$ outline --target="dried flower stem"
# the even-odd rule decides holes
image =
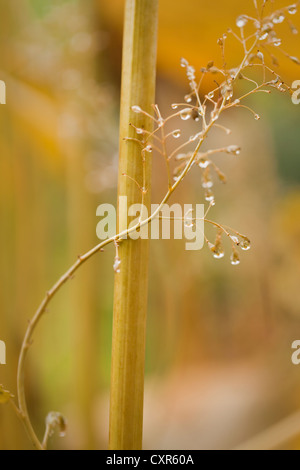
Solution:
[[[134,227],[124,229],[114,236],[102,242],[78,259],[47,293],[28,326],[22,345],[19,360],[17,379],[18,407],[12,403],[13,407],[23,423],[33,444],[37,449],[42,450],[46,448],[50,430],[47,426],[43,442],[39,440],[33,428],[27,409],[25,391],[25,360],[36,328],[51,300],[62,287],[86,261],[110,244],[115,243],[118,260],[123,269],[116,276],[111,403],[110,419],[110,449],[137,449],[141,447],[142,435],[144,351],[147,288],[147,244],[145,240],[124,240],[129,235],[147,225],[160,214],[163,207],[195,163],[200,164],[201,158],[223,151],[227,153],[238,154],[240,150],[236,145],[199,154],[202,145],[212,127],[220,127],[228,133],[228,129],[215,123],[223,112],[234,107],[247,107],[239,103],[250,95],[259,91],[265,86],[276,88],[280,91],[286,91],[290,88],[283,84],[275,73],[263,62],[251,64],[251,59],[255,54],[255,49],[264,45],[260,37],[264,12],[256,4],[260,23],[256,34],[245,37],[243,29],[240,36],[234,35],[243,44],[245,53],[241,64],[232,72],[215,68],[225,78],[225,82],[212,92],[212,96],[206,96],[202,101],[199,92],[204,74],[214,68],[211,64],[204,72],[198,86],[195,81],[194,70],[188,63],[184,61],[192,91],[191,95],[196,99],[196,106],[184,104],[184,109],[165,119],[161,117],[158,107],[154,107],[157,119],[151,115],[151,103],[153,103],[154,93],[156,28],[158,0],[127,0],[126,8],[125,49],[125,58],[122,99],[121,136],[122,140],[120,166],[119,195],[129,195],[129,203],[137,202],[140,197],[143,204],[149,205],[150,197],[150,172],[151,164],[149,154],[150,141],[153,137],[163,147],[160,152],[167,164],[169,186],[168,190],[156,211],[144,220],[141,214],[139,221]],[[182,158],[176,154],[187,142],[179,146],[176,151],[168,155],[166,141],[170,134],[166,135],[163,128],[165,123],[181,115],[186,110],[199,113],[202,119],[202,131],[189,139],[188,143],[195,143],[194,149]],[[231,232],[241,238],[241,249],[249,250],[249,239],[230,228],[207,219],[207,211],[203,220],[218,229],[215,246],[205,238],[216,258],[222,257],[221,244],[222,232],[231,238],[233,250],[232,264],[239,264],[238,255],[235,248],[240,242]],[[242,96],[237,100],[233,100],[233,84],[242,77],[255,84],[255,88]],[[241,74],[249,67],[254,66],[263,67],[264,77],[263,84],[259,85]],[[175,154],[178,160],[183,160],[180,171],[173,184],[170,177],[169,162]],[[266,70],[277,77],[271,82],[265,81]],[[138,134],[142,131],[143,139],[135,138],[134,129]],[[141,38],[139,51],[134,49],[134,43],[138,42]],[[129,113],[132,105],[135,109],[136,117]],[[222,56],[224,61],[224,44],[221,38]],[[149,47],[144,54],[144,48],[147,41]],[[154,122],[157,126],[153,132],[151,126]],[[161,139],[155,134],[161,129]],[[219,170],[213,163],[208,162],[214,169]],[[141,103],[145,111],[135,104]],[[251,47],[247,47],[248,42],[252,39]],[[132,117],[133,125],[128,127]],[[274,11],[271,18],[279,13]],[[139,72],[144,72],[145,76],[140,76]],[[272,20],[265,18],[266,23]]]

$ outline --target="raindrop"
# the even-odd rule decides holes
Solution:
[[[261,119],[260,115],[256,114],[255,114],[254,118],[256,119],[254,120],[258,120],[257,121]]]
[[[261,32],[263,33],[258,33],[258,39],[261,41],[265,40],[265,38],[266,40],[269,34],[268,32]]]
[[[189,64],[187,60],[183,58],[181,58],[180,64],[182,65],[180,66],[184,68],[187,67]]]
[[[240,241],[238,237],[236,236],[230,236],[230,237],[234,244],[239,245]]]
[[[172,134],[175,139],[177,139],[181,136],[181,132],[178,128],[178,130],[174,130]]]
[[[178,104],[173,104],[171,105],[172,109],[176,110],[174,109],[178,109]]]
[[[212,245],[212,247],[210,248],[213,254],[214,258],[219,259],[225,258],[224,257],[225,255],[224,250],[220,241],[215,244],[217,245]]]
[[[164,122],[163,118],[159,118],[158,121],[158,127],[161,128],[163,127],[164,123]]]
[[[199,162],[199,167],[203,169],[206,169],[210,164],[211,163],[210,160],[206,160],[205,158],[201,158]]]
[[[193,118],[195,122],[199,122],[200,121],[200,117],[199,112],[198,110],[193,110],[192,113],[192,118]]]
[[[212,92],[208,93],[207,97],[208,95],[208,98],[213,99],[214,97],[214,91],[213,90]]]
[[[142,111],[142,109],[138,106],[134,105],[136,106],[132,106],[131,108],[133,112],[137,113],[141,113]]]
[[[236,251],[234,251],[231,256],[231,264],[235,266],[240,264],[240,260],[239,255]]]
[[[208,202],[213,203],[215,200],[213,192],[209,189],[208,189],[205,194],[205,200]]]
[[[268,32],[269,34],[272,30],[273,31],[274,26],[273,23],[267,22],[269,23],[265,23],[262,28],[263,33],[264,32]]]
[[[144,134],[144,129],[140,128],[136,128],[136,133],[139,134]]]
[[[185,220],[184,224],[186,228],[190,228],[194,226],[194,224],[192,220],[193,219],[186,219],[186,222]]]
[[[205,189],[209,189],[213,187],[213,182],[211,180],[207,179],[204,182],[203,180],[202,187]],[[206,193],[206,197],[205,195],[206,200],[210,200],[206,198],[207,194]]]
[[[121,261],[119,257],[116,257],[114,263],[113,268],[116,273],[120,273],[120,269]]]
[[[258,20],[254,20],[253,24],[256,29],[259,29],[261,25],[259,21]]]
[[[251,249],[251,244],[250,240],[246,237],[244,237],[241,242],[240,245],[242,250],[247,251]]]
[[[246,17],[243,15],[242,15],[237,18],[236,23],[237,27],[241,28],[245,27],[248,21],[247,17]]]
[[[299,33],[297,28],[292,24],[291,23],[289,24],[292,34],[297,35]]]
[[[214,254],[213,255],[215,259],[220,259],[224,258],[225,254],[224,251],[218,250],[220,251],[214,251]]]
[[[183,109],[180,114],[181,119],[185,121],[191,118],[191,110],[187,108],[188,109]]]
[[[272,43],[275,47],[277,47],[281,46],[282,42],[283,41],[279,38],[275,38]]]
[[[235,145],[230,145],[232,146],[227,147],[226,151],[231,154],[236,155],[236,156],[240,154],[241,150],[240,147],[239,147]]]
[[[288,7],[288,13],[292,15],[296,14],[297,12],[297,5],[290,5],[292,6]]]
[[[263,62],[264,60],[264,54],[262,52],[258,52],[257,54],[257,58]]]
[[[147,145],[144,149],[144,151],[149,152],[147,153],[152,153],[153,149],[152,149],[151,145]]]
[[[274,15],[274,18],[273,16],[272,20],[274,24],[278,24],[283,23],[283,22],[285,19],[285,15],[281,12],[279,13]]]
[[[222,87],[221,92],[222,96],[228,101],[232,98],[233,94],[233,89],[231,85],[227,84]]]
[[[187,103],[191,103],[192,102],[192,98],[191,95],[186,95],[184,98]]]

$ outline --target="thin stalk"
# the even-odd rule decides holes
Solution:
[[[120,244],[119,253],[121,261],[121,272],[116,274],[115,283],[111,383],[110,410],[110,428],[109,445],[110,449],[130,450],[142,448],[144,376],[146,319],[148,284],[148,260],[149,244],[148,240],[128,240]],[[128,178],[124,178],[124,174],[130,175],[142,188],[142,203],[150,209],[151,160],[148,152],[141,157],[141,148],[134,142],[122,139],[135,136],[134,131],[130,123],[149,132],[153,132],[152,121],[143,114],[136,114],[131,111],[132,106],[137,105],[151,115],[153,111],[151,106],[154,102],[155,96],[156,63],[158,10],[158,0],[126,0],[125,11],[121,100],[119,177],[118,196],[127,196],[128,206],[141,202],[141,190]],[[119,213],[119,229],[126,227],[127,214]]]

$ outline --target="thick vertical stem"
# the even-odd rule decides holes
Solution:
[[[121,272],[116,274],[115,283],[113,333],[111,387],[110,416],[110,449],[126,450],[141,449],[142,445],[145,343],[148,279],[148,240],[132,240],[128,239],[120,244],[119,253],[121,260]],[[118,196],[127,196],[128,206],[141,202],[141,192],[138,186],[148,188],[143,201],[146,206],[150,207],[151,161],[148,155],[144,170],[140,146],[134,142],[124,142],[124,137],[134,137],[133,131],[129,124],[152,131],[152,121],[142,114],[136,114],[131,111],[131,106],[138,105],[152,115],[151,106],[154,102],[155,94],[158,5],[158,0],[126,0],[123,52],[120,134],[119,188]],[[123,229],[127,215],[120,208],[119,221]],[[130,177],[137,181],[137,186]],[[131,177],[121,176],[125,174]]]

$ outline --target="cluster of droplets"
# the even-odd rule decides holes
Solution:
[[[215,205],[215,197],[213,191],[213,186],[214,186],[211,169],[213,169],[222,183],[226,183],[227,180],[226,177],[215,164],[203,157],[204,158],[200,158],[199,163],[198,162],[199,167],[202,171],[202,186],[205,191],[205,200],[211,204],[211,205]]]
[[[297,4],[293,4],[287,7],[277,11],[273,13],[264,19],[259,21],[246,15],[241,15],[237,17],[236,21],[236,25],[242,32],[249,22],[254,26],[256,31],[256,35],[259,41],[266,42],[266,46],[267,45],[273,46],[279,48],[282,44],[282,39],[278,37],[275,30],[276,26],[282,24],[286,19],[288,23],[292,33],[295,34],[299,34],[297,29],[288,17],[288,16],[297,14],[298,9],[299,1]],[[297,57],[293,56],[289,56],[288,54],[284,53],[286,55],[296,64],[300,65],[300,61]],[[278,65],[278,59],[271,54],[273,64]]]
[[[196,81],[196,72],[194,67],[190,65],[188,61],[186,59],[182,58],[181,61],[181,66],[186,69],[186,73],[189,83],[191,89],[193,93],[194,92],[197,86]],[[186,101],[189,102],[191,102],[192,98],[191,100],[190,94],[186,96]]]
[[[282,42],[277,36],[275,29],[276,25],[283,23],[289,15],[294,15],[297,11],[298,3],[273,13],[266,18],[255,19],[245,15],[240,15],[236,21],[237,27],[242,30],[251,22],[256,31],[250,37],[256,36],[258,40],[256,51],[249,53],[244,61],[244,67],[226,69],[225,46],[226,34],[218,40],[218,44],[222,48],[223,68],[216,67],[213,61],[209,62],[206,67],[201,69],[201,73],[222,74],[223,80],[220,85],[215,79],[218,87],[205,95],[203,101],[199,95],[200,84],[196,84],[196,72],[186,59],[181,59],[181,66],[185,69],[191,91],[184,97],[184,103],[175,103],[170,106],[175,112],[170,118],[177,117],[184,121],[192,119],[196,121],[203,120],[202,130],[194,135],[192,135],[170,155],[169,160],[173,157],[180,163],[173,171],[175,182],[185,177],[187,165],[196,166],[201,170],[201,185],[205,193],[205,199],[209,204],[209,208],[215,205],[215,198],[213,190],[215,175],[222,183],[226,183],[226,177],[209,157],[213,154],[221,152],[236,156],[242,151],[238,145],[230,145],[224,148],[195,154],[191,151],[179,154],[178,150],[190,143],[199,142],[206,137],[205,131],[207,127],[207,115],[211,120],[210,125],[217,126],[224,129],[228,135],[231,131],[216,123],[220,114],[219,109],[229,107],[240,106],[249,110],[253,113],[255,120],[260,120],[260,116],[247,106],[240,104],[243,98],[234,100],[234,85],[237,79],[245,79],[251,82],[256,83],[245,75],[244,70],[259,63],[273,74],[274,79],[257,86],[254,92],[265,85],[275,88],[282,92],[286,92],[289,88],[265,63],[265,55],[261,50],[268,50],[266,46],[271,45],[279,49]],[[215,243],[207,242],[214,257],[218,259],[223,258],[225,254],[222,241],[224,234],[229,237],[232,245],[231,264],[237,266],[240,262],[238,248],[246,251],[250,249],[250,241],[247,237],[227,229],[217,224],[213,224],[220,228],[217,233]],[[142,128],[136,128],[136,134],[144,136],[142,153],[152,152],[152,145],[147,144],[147,136]],[[155,121],[157,129],[162,128],[167,121],[161,118],[160,113],[156,112],[158,117]],[[168,133],[166,137],[172,136],[175,140],[182,136],[181,129],[176,129]],[[116,255],[114,267],[116,272],[120,272],[121,260]],[[147,115],[138,105],[132,107],[133,113],[143,113]],[[185,226],[193,225],[192,215],[185,218]],[[288,56],[293,62],[300,64],[299,58],[292,56]],[[246,49],[246,42],[243,31],[241,37]],[[269,54],[277,66],[277,60],[273,55]],[[294,33],[297,30],[289,23]],[[269,94],[271,90],[260,90]],[[154,146],[157,151],[156,140]],[[227,31],[232,34],[232,29]]]
[[[248,251],[251,247],[251,243],[248,237],[237,233],[231,234],[222,227],[220,226],[217,231],[216,238],[214,243],[209,242],[209,240],[206,240],[209,248],[213,255],[215,259],[220,259],[224,258],[225,254],[225,250],[224,248],[222,239],[224,235],[228,236],[231,242],[232,248],[232,252],[230,258],[231,263],[234,267],[240,264],[240,258],[238,248],[240,248],[244,251]]]

